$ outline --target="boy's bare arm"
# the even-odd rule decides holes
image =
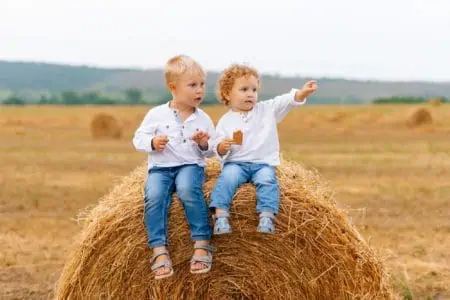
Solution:
[[[310,95],[317,91],[317,81],[313,80],[312,80],[310,81],[309,81],[303,85],[302,89],[298,90],[295,95],[295,100],[298,102],[302,102]]]

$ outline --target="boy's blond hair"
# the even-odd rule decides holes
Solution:
[[[184,74],[188,72],[192,72],[192,73],[200,75],[205,78],[206,73],[202,66],[196,61],[190,57],[185,55],[178,55],[169,59],[164,69],[164,73],[166,84],[169,88],[169,83],[176,83],[179,78]]]
[[[256,69],[247,65],[239,64],[233,64],[225,69],[221,74],[218,81],[217,86],[216,94],[218,101],[228,106],[230,101],[229,101],[228,97],[234,85],[236,80],[242,77],[254,76],[258,81],[258,92],[260,88],[260,75]]]

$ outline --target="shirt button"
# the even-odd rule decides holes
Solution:
[[[186,143],[186,139],[185,140],[184,138],[183,143]]]

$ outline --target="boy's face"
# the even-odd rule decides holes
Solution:
[[[205,77],[200,74],[190,73],[181,76],[174,85],[170,82],[169,87],[174,97],[178,103],[191,107],[198,107],[203,100],[205,95]]]
[[[252,110],[258,99],[258,94],[259,80],[255,76],[251,75],[249,76],[243,77],[236,79],[236,80],[228,96],[232,110],[240,112],[246,112]]]

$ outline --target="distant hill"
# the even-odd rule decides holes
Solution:
[[[18,62],[0,61],[0,96],[15,93],[38,96],[43,93],[51,94],[69,90],[80,91],[96,91],[109,94],[120,93],[129,88],[137,88],[142,90],[147,97],[167,93],[164,82],[162,69],[141,70],[135,69],[115,69],[28,62]],[[364,81],[328,78],[315,78],[320,82],[319,91],[314,97],[317,103],[359,103],[370,102],[373,98],[396,96],[433,97],[450,97],[450,83],[410,82]],[[263,75],[261,98],[263,99],[286,92],[295,87],[299,87],[310,78],[290,77],[282,77],[270,75]],[[218,72],[209,72],[207,79],[207,91],[213,94],[218,76]]]

